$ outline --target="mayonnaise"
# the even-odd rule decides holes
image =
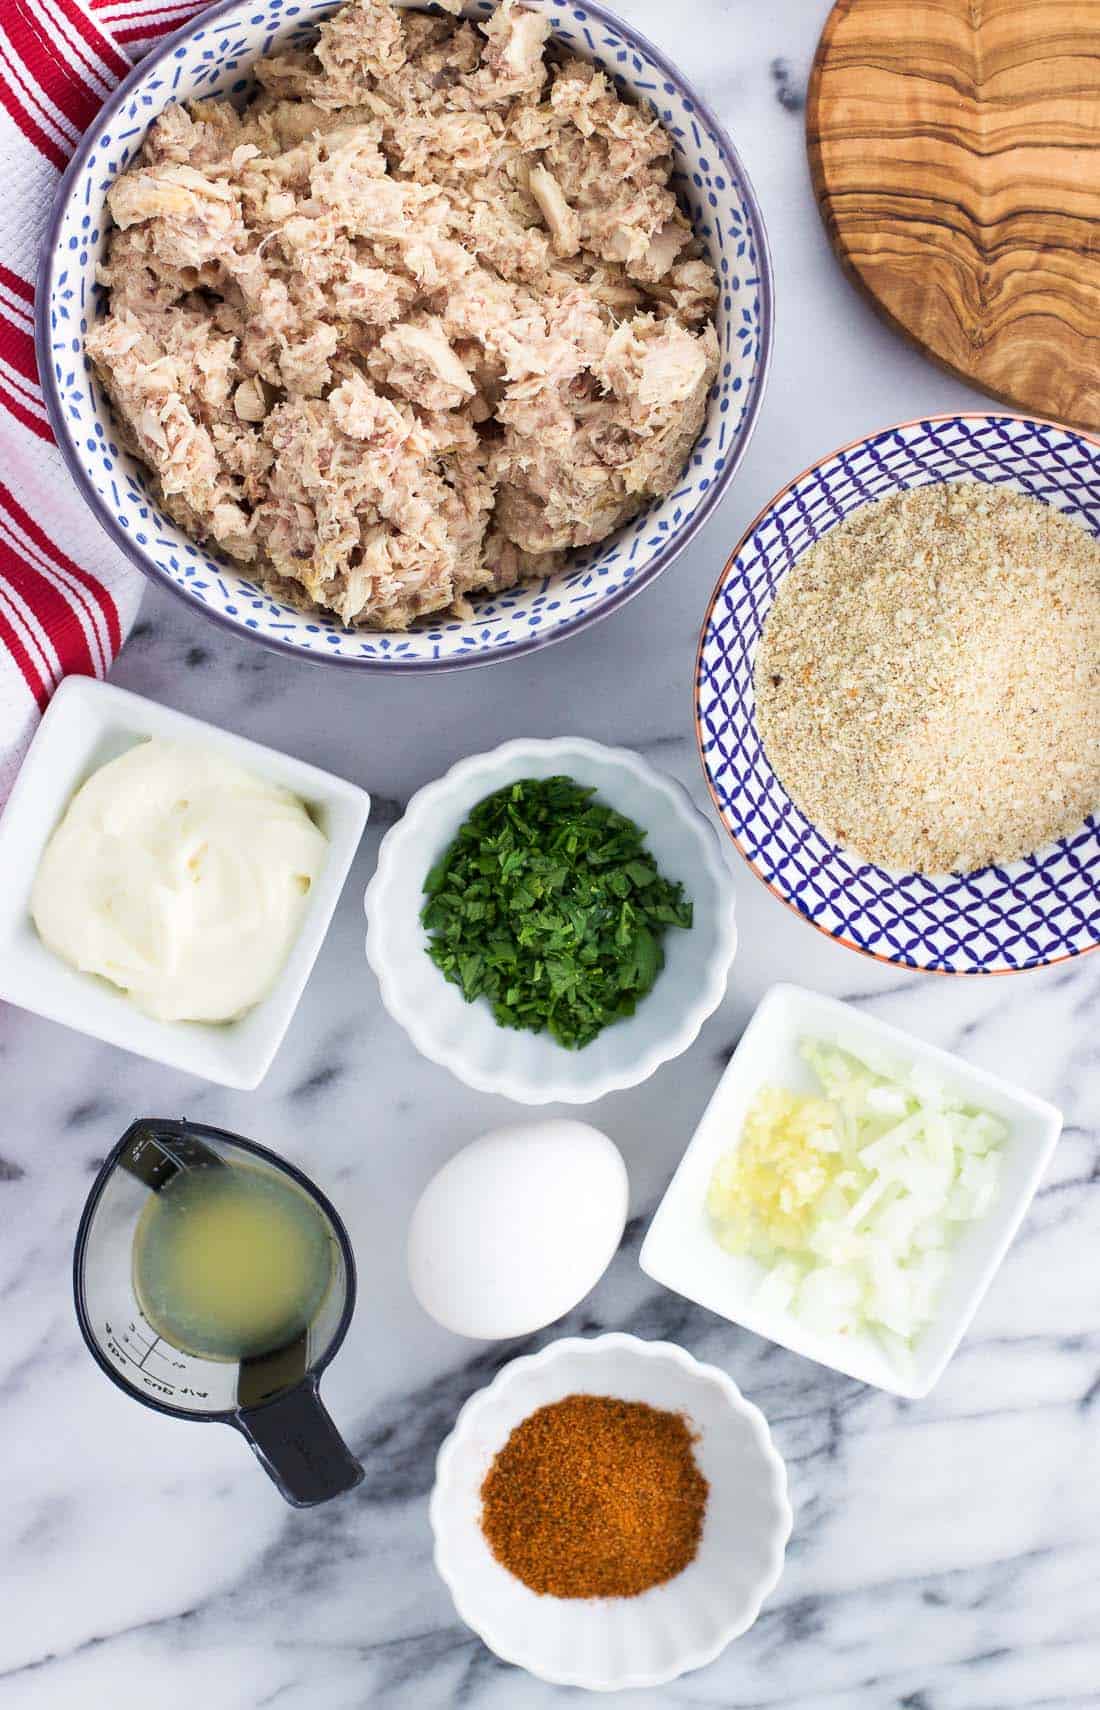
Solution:
[[[145,1013],[162,1020],[228,1021],[258,1003],[274,984],[300,927],[311,886],[321,870],[328,842],[295,795],[252,774],[213,751],[152,738],[98,769],[77,793],[43,854],[33,885],[30,910],[44,944],[75,967],[118,985]]]

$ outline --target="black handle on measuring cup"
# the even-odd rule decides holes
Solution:
[[[300,1508],[318,1504],[358,1486],[364,1475],[363,1468],[347,1447],[321,1401],[316,1376],[309,1376],[294,1388],[258,1406],[239,1409],[235,1420],[267,1472],[289,1503]]]

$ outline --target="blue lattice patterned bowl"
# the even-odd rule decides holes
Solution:
[[[1093,815],[1073,834],[1009,865],[941,878],[892,874],[854,859],[826,839],[799,811],[778,781],[764,751],[756,719],[752,672],[759,638],[782,576],[810,546],[866,501],[930,482],[969,479],[1005,485],[1068,513],[1100,536],[1100,442],[1068,429],[1021,417],[978,413],[931,418],[890,428],[832,454],[789,483],[757,518],[734,551],[716,587],[702,630],[697,666],[696,726],[703,767],[718,812],[743,857],[775,894],[822,931],[854,949],[889,962],[944,973],[1006,973],[1064,960],[1100,944],[1100,820]]]
[[[37,359],[52,424],[69,467],[102,525],[141,570],[237,632],[301,656],[367,669],[416,671],[485,663],[510,658],[575,632],[622,605],[670,564],[714,510],[744,452],[760,406],[770,350],[772,317],[770,266],[762,218],[744,169],[721,126],[658,50],[598,5],[528,0],[550,14],[556,42],[602,67],[622,90],[653,110],[675,139],[680,193],[721,279],[718,327],[722,362],[702,434],[677,489],[598,547],[573,555],[563,572],[508,593],[480,599],[472,622],[444,621],[406,633],[351,631],[281,603],[185,535],[152,501],[141,466],[118,446],[109,405],[92,376],[83,353],[83,333],[100,308],[94,270],[106,244],[105,196],[113,179],[137,153],[150,122],[172,100],[243,93],[249,86],[249,64],[272,50],[304,45],[319,20],[336,9],[335,0],[227,0],[173,36],[126,79],[87,133],[62,182],[44,247],[37,298]],[[493,10],[491,0],[475,0],[463,12],[475,18]]]

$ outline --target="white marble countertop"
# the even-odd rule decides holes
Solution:
[[[152,589],[115,681],[347,775],[373,792],[375,815],[324,950],[281,1053],[258,1093],[232,1094],[95,1044],[9,1007],[0,1014],[0,1710],[256,1710],[554,1709],[581,1699],[500,1665],[459,1621],[431,1565],[427,1505],[435,1452],[463,1400],[511,1356],[558,1333],[617,1328],[675,1340],[727,1369],[767,1415],[790,1471],[796,1527],[783,1578],[755,1628],[706,1671],[621,1703],[828,1710],[992,1710],[1097,1705],[1100,1688],[1100,1061],[1096,1049],[1100,959],[990,982],[904,975],[829,943],[785,911],[743,867],[736,873],[742,940],[727,999],[686,1056],[588,1112],[623,1148],[633,1185],[627,1241],[605,1279],[569,1320],[530,1343],[468,1344],[427,1322],[408,1291],[403,1250],[406,1219],[426,1178],[454,1149],[512,1112],[421,1060],[382,1009],[362,952],[361,898],[382,833],[414,790],[459,757],[515,734],[579,733],[637,748],[704,799],[692,728],[692,659],[704,602],[734,538],[781,483],[827,450],[889,422],[983,400],[924,363],[884,328],[838,273],[813,207],[803,146],[801,97],[827,0],[618,0],[619,8],[671,53],[726,119],[759,192],[775,255],[777,330],[770,390],[745,464],[710,529],[657,585],[607,623],[519,663],[406,683],[330,673],[243,645]],[[763,991],[782,978],[830,991],[1009,1076],[1063,1108],[1067,1129],[1029,1219],[947,1375],[929,1400],[909,1405],[829,1373],[655,1287],[636,1267],[639,1237],[721,1069]],[[348,1221],[362,1273],[358,1315],[325,1384],[326,1401],[368,1469],[357,1494],[310,1513],[286,1509],[235,1433],[164,1419],[126,1399],[93,1365],[80,1340],[71,1305],[70,1256],[76,1221],[99,1160],[136,1114],[189,1114],[252,1136],[301,1164],[336,1200]]]

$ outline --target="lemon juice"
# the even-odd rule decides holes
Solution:
[[[182,1169],[149,1199],[134,1234],[133,1282],[139,1304],[152,1329],[180,1351],[211,1360],[230,1361],[255,1358],[288,1346],[308,1327],[322,1305],[333,1275],[333,1243],[326,1223],[316,1206],[289,1181],[257,1166],[215,1165]]]

